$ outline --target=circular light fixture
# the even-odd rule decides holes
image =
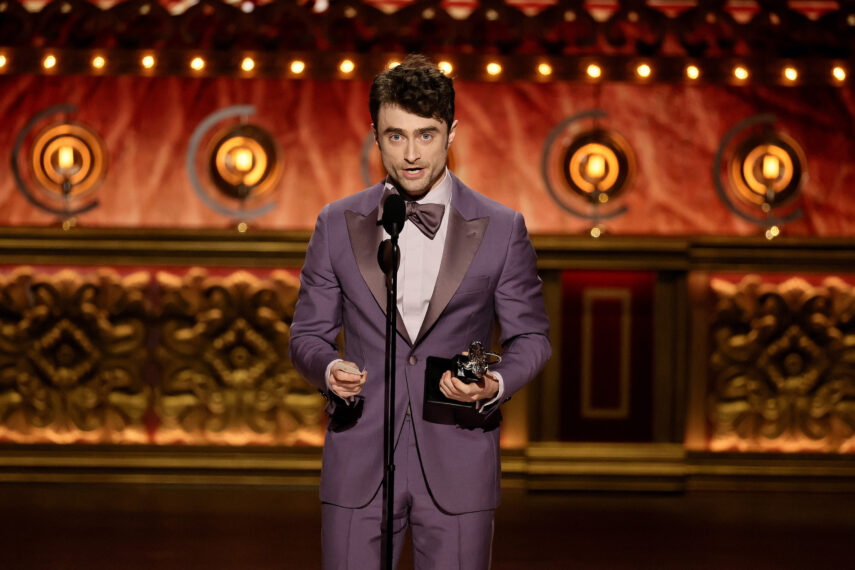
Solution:
[[[619,134],[613,131],[596,127],[577,135],[568,143],[562,155],[560,155],[563,184],[576,195],[593,204],[605,204],[620,194],[627,186],[634,170],[634,155],[630,146]]]
[[[4,68],[6,65],[8,60],[7,59],[5,55],[0,55],[0,69]]]
[[[783,74],[785,79],[790,82],[795,82],[798,78],[798,70],[792,66],[788,66],[784,69]]]
[[[441,72],[448,76],[453,70],[453,65],[448,61],[440,61],[437,65]]]
[[[645,79],[649,78],[652,73],[652,69],[650,65],[646,63],[641,63],[643,64],[638,65],[636,69],[636,73],[639,78]]]
[[[192,59],[190,63],[190,67],[195,71],[200,71],[204,69],[206,64],[205,60],[201,57],[196,56]]]
[[[759,207],[766,213],[792,199],[798,194],[806,167],[806,159],[800,146],[790,137],[780,132],[770,131],[759,133],[744,140],[736,149],[730,160],[728,171],[732,187],[738,197],[746,203]]]
[[[47,70],[52,69],[57,65],[57,58],[53,55],[48,55],[42,60],[42,64],[43,68]]]
[[[245,72],[251,72],[255,67],[255,62],[253,58],[249,57],[244,57],[241,63],[241,69]]]
[[[154,56],[150,55],[146,55],[141,59],[141,63],[144,69],[152,69],[155,65],[155,60]]]
[[[776,225],[772,225],[772,226],[768,228],[765,232],[765,236],[767,240],[771,240],[779,236],[781,232],[780,227]]]
[[[737,80],[744,81],[749,78],[750,74],[747,68],[743,66],[736,66],[733,70],[733,75]]]
[[[104,68],[106,64],[105,58],[101,56],[97,56],[92,59],[91,64],[93,68],[99,70]]]
[[[602,233],[602,232],[601,228],[595,226],[591,228],[589,233],[592,238],[597,238],[601,237]]]
[[[293,60],[290,65],[290,70],[292,74],[298,75],[303,73],[306,67],[306,65],[303,61],[299,60]]]
[[[341,61],[339,67],[340,71],[345,74],[351,74],[355,69],[355,63],[349,59],[345,59]]]
[[[550,64],[543,62],[538,65],[537,70],[539,74],[544,77],[547,77],[551,75],[553,71],[552,67]]]
[[[602,75],[602,70],[600,66],[592,63],[588,65],[586,69],[586,73],[589,77],[593,79],[599,79]]]
[[[700,69],[695,65],[688,65],[685,69],[685,73],[687,78],[691,80],[695,80],[699,79],[700,75]]]
[[[209,170],[215,186],[222,194],[242,201],[259,197],[270,191],[277,182],[281,173],[280,152],[271,134],[266,130],[251,124],[242,124],[222,130],[213,138],[206,155],[209,159]]]
[[[31,153],[31,167],[36,180],[43,189],[54,198],[66,200],[83,196],[93,190],[100,183],[106,170],[106,153],[104,144],[95,132],[83,125],[76,123],[63,123],[48,127],[36,136]]]
[[[486,69],[487,74],[494,77],[500,75],[502,72],[502,67],[499,63],[495,62],[491,62],[487,64]]]
[[[832,70],[832,75],[835,80],[839,82],[845,81],[847,77],[847,73],[844,67],[839,66],[835,66]]]

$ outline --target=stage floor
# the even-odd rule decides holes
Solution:
[[[790,569],[855,568],[855,494],[793,493],[692,493],[684,495],[552,493],[527,493],[505,489],[503,504],[497,512],[493,570],[550,569]],[[183,487],[177,486],[0,484],[0,566],[4,569],[145,570],[222,570],[319,569],[319,507],[315,490],[262,487]],[[411,555],[406,551],[400,569],[411,568]]]

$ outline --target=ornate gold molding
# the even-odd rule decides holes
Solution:
[[[767,282],[757,275],[748,275],[737,284],[717,278],[711,281],[715,311],[710,333],[713,353],[709,356],[710,378],[707,411],[712,430],[710,445],[711,450],[765,451],[855,451],[855,294],[855,288],[838,278],[832,277],[815,286],[800,278],[791,278],[779,284]]]

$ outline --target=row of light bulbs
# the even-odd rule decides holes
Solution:
[[[792,65],[785,65],[781,70],[782,80],[794,84],[800,77],[799,69]],[[644,80],[654,76],[653,64],[644,62],[635,66],[635,73],[638,78]],[[840,65],[834,65],[830,71],[830,78],[837,83],[843,83],[848,77],[847,69]],[[745,65],[735,65],[732,69],[732,75],[735,80],[746,81],[751,77],[751,70]],[[584,72],[592,80],[602,79],[604,73],[603,69],[598,63],[589,63]],[[685,78],[692,81],[700,80],[702,73],[701,68],[693,64],[687,64],[684,69]],[[485,65],[484,70],[488,76],[498,78],[504,72],[501,63],[493,61]],[[339,71],[347,76],[356,70],[356,64],[353,60],[344,58],[340,61],[338,67]],[[188,64],[189,68],[197,73],[203,71],[208,63],[200,55],[191,59]],[[290,62],[289,69],[292,74],[301,75],[307,68],[307,64],[303,60],[295,59]],[[553,75],[553,68],[548,62],[540,62],[536,68],[537,74],[545,79]],[[59,62],[55,55],[49,54],[43,57],[41,64],[46,71],[55,69]],[[144,55],[140,61],[141,68],[152,71],[158,63],[154,55]],[[240,67],[245,73],[250,73],[256,68],[256,61],[248,56],[241,60]],[[92,69],[101,70],[106,66],[107,60],[103,55],[96,55],[91,60]],[[437,64],[443,73],[450,74],[455,70],[451,62],[444,60]],[[0,70],[7,66],[9,60],[5,55],[0,54]],[[392,68],[400,63],[394,60],[388,63],[387,67]]]

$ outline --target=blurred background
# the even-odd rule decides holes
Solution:
[[[322,205],[380,181],[385,174],[371,136],[367,97],[372,76],[412,52],[426,53],[455,81],[458,134],[450,151],[450,167],[467,185],[523,213],[535,247],[551,322],[553,357],[535,382],[503,408],[503,506],[498,510],[494,568],[795,568],[855,566],[848,544],[855,531],[855,163],[855,1],[534,0],[298,1],[0,0],[0,466],[0,547],[9,568],[320,568],[318,482],[325,423],[322,402],[287,359],[289,332],[306,245]]]

